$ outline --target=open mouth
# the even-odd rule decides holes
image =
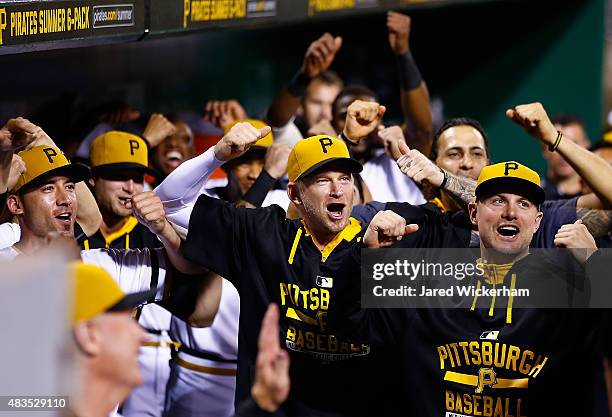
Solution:
[[[183,160],[183,155],[179,152],[174,150],[166,153],[165,157],[166,159],[166,163],[172,166],[178,166]]]
[[[118,199],[120,203],[123,207],[126,207],[127,203],[131,201],[131,197],[118,197]]]
[[[503,237],[512,238],[516,237],[519,233],[520,231],[518,227],[514,225],[502,225],[497,228],[497,233]]]
[[[69,225],[71,222],[72,215],[68,212],[64,213],[62,213],[54,217],[62,223],[65,224]]]
[[[332,203],[327,205],[327,208],[328,214],[331,218],[335,220],[339,220],[343,218],[344,216],[344,212],[345,204],[341,203]]]

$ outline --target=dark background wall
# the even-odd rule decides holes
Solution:
[[[3,79],[0,119],[23,114],[38,122],[62,142],[78,139],[81,132],[70,127],[90,108],[109,99],[119,99],[144,112],[200,111],[207,99],[238,98],[253,116],[261,115],[277,90],[284,85],[298,67],[307,45],[325,31],[344,37],[344,45],[333,67],[348,83],[362,83],[375,90],[391,109],[385,119],[392,121],[399,118],[398,86],[395,67],[387,41],[384,14],[374,13],[363,16],[303,23],[266,29],[219,31],[126,44],[41,52],[0,57]],[[537,144],[505,119],[504,112],[508,106],[536,100],[542,101],[551,114],[560,111],[574,112],[585,120],[591,137],[598,137],[601,127],[603,33],[604,29],[604,0],[564,1],[499,1],[413,10],[412,49],[433,96],[443,98],[445,116],[468,115],[482,121],[490,136],[494,160],[516,159],[543,169]]]

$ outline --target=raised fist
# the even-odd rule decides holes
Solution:
[[[165,139],[176,132],[176,127],[164,115],[157,113],[152,114],[142,135],[144,139],[148,142],[150,148],[154,148]]]
[[[387,247],[402,239],[406,235],[418,231],[418,225],[414,224],[407,225],[406,221],[403,217],[392,211],[388,210],[384,210],[377,213],[369,224],[363,239],[365,246],[369,248],[376,248]]]
[[[400,126],[396,125],[381,129],[377,134],[383,142],[386,152],[390,156],[396,161],[402,156],[409,151],[409,149],[406,143],[404,133]]]
[[[344,134],[350,141],[357,142],[362,138],[368,136],[379,124],[386,110],[385,106],[380,105],[375,102],[367,102],[365,101],[357,100],[350,104],[348,108],[344,130]]]
[[[25,163],[21,157],[17,154],[13,154],[11,164],[9,176],[7,183],[7,189],[12,190],[15,186],[20,176],[26,171],[26,167]]]
[[[153,191],[148,191],[133,196],[131,200],[127,205],[133,210],[134,216],[154,234],[159,235],[163,232],[165,227],[170,226],[166,218],[166,216],[162,201]]]
[[[400,55],[409,52],[409,40],[411,25],[411,17],[395,12],[390,11],[387,15],[387,23],[389,44],[395,54]]]
[[[544,143],[550,145],[554,144],[557,137],[557,131],[556,129],[550,120],[544,108],[541,103],[537,102],[524,105],[520,105],[506,111],[506,116],[519,125],[523,127],[526,132],[532,136],[540,140]]]
[[[26,119],[19,117],[17,118],[8,120],[4,126],[0,130],[0,152],[8,152],[18,150],[23,148],[34,140],[33,136],[37,129],[37,126]]]
[[[342,45],[342,37],[332,37],[330,33],[325,33],[317,40],[311,43],[305,54],[303,65],[303,71],[307,77],[312,78],[316,77],[322,72],[328,69],[334,60],[336,54]]]
[[[247,115],[242,105],[236,100],[230,100],[222,101],[212,100],[207,102],[203,114],[203,118],[218,127],[225,130],[229,126],[237,121],[247,119]]]
[[[248,122],[242,122],[234,125],[220,141],[215,145],[214,150],[216,158],[222,161],[227,161],[233,159],[242,155],[256,142],[267,135],[271,132],[271,128],[268,126],[258,129],[254,127]]]
[[[557,248],[567,248],[579,262],[584,263],[597,249],[596,243],[593,237],[584,224],[582,224],[582,220],[578,219],[575,223],[563,225],[557,232],[554,238],[554,243]]]
[[[265,157],[264,170],[273,178],[277,179],[284,175],[287,171],[288,157],[292,149],[286,143],[274,143],[267,149]]]

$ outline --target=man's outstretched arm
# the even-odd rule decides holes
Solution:
[[[410,47],[411,17],[395,12],[389,12],[387,16],[387,23],[389,43],[396,58],[400,85],[400,97],[405,124],[405,129],[409,145],[426,155],[430,152],[433,130],[433,121],[428,88],[420,73],[413,56]]]
[[[305,53],[303,64],[298,72],[291,81],[288,87],[284,88],[274,99],[267,113],[266,119],[270,126],[277,127],[281,127],[287,125],[298,109],[302,98],[311,80],[329,68],[342,44],[342,38],[338,37],[334,37],[327,32],[311,44]]]
[[[612,229],[612,190],[612,167],[602,158],[590,151],[563,137],[556,129],[550,120],[542,104],[538,103],[530,103],[507,110],[506,115],[516,123],[523,127],[526,132],[543,143],[561,154],[566,161],[571,165],[593,192],[579,197],[576,204],[576,215],[595,237],[604,236]]]

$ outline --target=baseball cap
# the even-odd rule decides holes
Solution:
[[[122,168],[140,169],[154,176],[159,176],[157,172],[149,168],[148,163],[148,147],[145,141],[141,138],[137,136],[126,132],[118,131],[109,131],[97,137],[91,144],[90,153],[91,166],[95,169]]]
[[[153,298],[157,289],[148,290],[135,293],[125,294],[106,270],[96,265],[91,265],[80,262],[74,262],[69,265],[69,272],[73,282],[74,293],[73,304],[73,312],[71,318],[72,325],[82,320],[87,320],[92,318],[101,313],[117,311],[128,311],[133,309],[144,303],[149,299]]]
[[[346,144],[340,139],[325,135],[318,135],[301,140],[296,143],[289,156],[287,169],[289,181],[294,182],[312,173],[316,170],[332,162],[342,162],[354,173],[362,172],[363,167],[359,162],[351,158]]]
[[[227,134],[232,127],[238,123],[246,122],[250,124],[257,129],[260,129],[268,125],[261,120],[249,119],[245,119],[243,120],[239,120],[234,122],[227,126],[224,130],[224,134]],[[248,149],[258,148],[262,148],[266,149],[273,144],[274,140],[272,132],[260,139]]]
[[[592,151],[603,148],[612,148],[612,130],[609,130],[605,132],[604,133],[599,141],[594,144],[590,149]]]
[[[66,176],[75,182],[79,182],[88,178],[90,174],[89,170],[86,166],[78,164],[71,164],[62,152],[55,147],[42,145],[17,153],[23,159],[26,168],[25,172],[20,175],[12,191],[16,192],[26,185],[30,185],[36,183],[44,178],[56,175]]]
[[[545,198],[545,193],[541,185],[539,175],[533,170],[515,161],[508,161],[487,166],[483,168],[478,178],[475,193],[477,200],[483,196],[511,191],[519,193],[538,205],[544,202]]]

